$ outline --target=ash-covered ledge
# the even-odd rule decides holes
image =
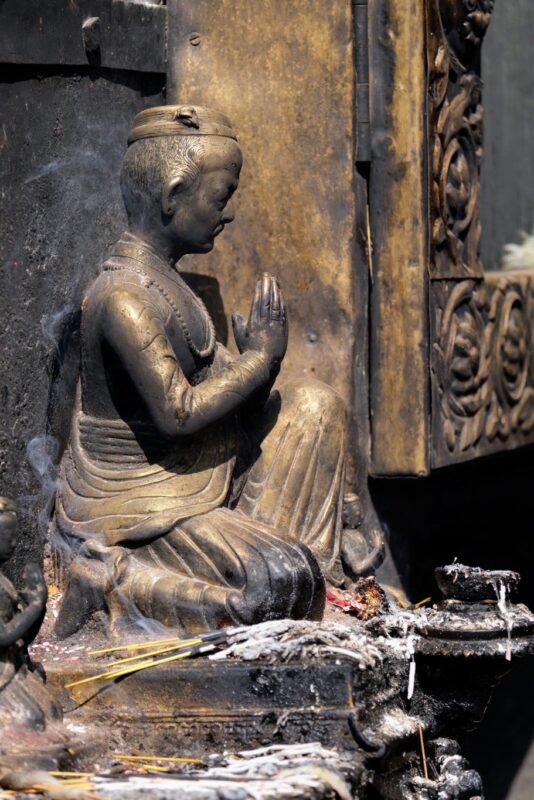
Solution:
[[[401,610],[393,603],[363,623],[332,604],[325,622],[281,620],[210,633],[203,637],[203,653],[184,643],[153,639],[147,652],[148,636],[95,650],[95,643],[55,642],[42,638],[33,648],[32,657],[44,659],[50,688],[63,702],[66,729],[96,746],[96,753],[79,753],[78,767],[98,772],[94,785],[103,797],[137,797],[140,790],[163,791],[161,784],[135,775],[152,764],[175,774],[166,785],[169,797],[181,798],[185,792],[225,790],[225,779],[244,780],[243,791],[257,787],[259,798],[284,797],[288,787],[279,781],[275,762],[292,768],[279,776],[289,780],[296,797],[326,797],[335,786],[339,797],[365,798],[373,785],[385,800],[427,797],[423,792],[448,792],[458,774],[469,791],[481,790],[481,780],[462,757],[454,740],[461,730],[480,718],[496,683],[520,656],[534,654],[534,614],[512,601],[518,591],[519,575],[508,571],[488,571],[455,563],[435,571],[444,599],[435,605]],[[148,669],[144,657],[135,663],[135,652],[156,653]],[[171,761],[178,755],[193,762],[185,767]],[[111,778],[110,770],[121,769],[122,779]],[[300,793],[307,784],[311,794]]]

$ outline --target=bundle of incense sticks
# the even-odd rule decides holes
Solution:
[[[104,672],[66,684],[66,688],[70,688],[99,680],[110,681],[152,667],[211,652],[218,646],[226,643],[229,637],[244,628],[227,628],[202,634],[186,639],[176,637],[139,643],[120,645],[112,647],[89,651],[88,655],[99,656],[103,655],[127,653],[126,657],[112,660],[107,664]]]
[[[138,755],[114,754],[113,758],[124,763],[128,768],[141,770],[144,772],[154,772],[171,773],[176,772],[177,767],[184,764],[197,765],[203,765],[202,759],[183,757],[175,757],[148,755]]]

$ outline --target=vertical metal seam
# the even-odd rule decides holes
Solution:
[[[355,56],[354,60],[356,80],[355,84],[356,96],[356,161],[361,162],[369,161],[371,157],[370,134],[370,111],[369,62],[368,19],[368,0],[352,0]]]

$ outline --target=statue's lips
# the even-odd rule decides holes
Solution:
[[[213,234],[214,237],[219,235],[224,229],[225,225],[221,223],[214,229]]]

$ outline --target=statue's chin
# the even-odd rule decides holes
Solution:
[[[207,253],[213,250],[214,244],[213,238],[209,241],[199,245],[197,250],[194,252],[201,253]]]
[[[181,252],[183,255],[188,254],[205,254],[213,250],[214,243],[212,239],[212,241],[200,244],[198,243],[188,245],[186,250]]]

